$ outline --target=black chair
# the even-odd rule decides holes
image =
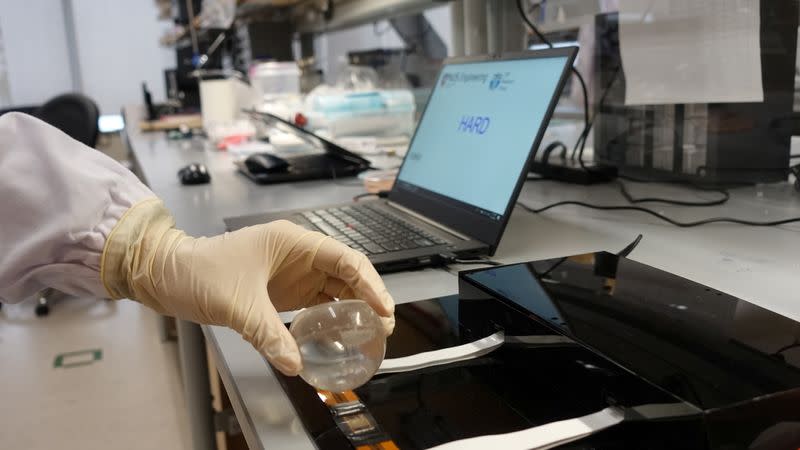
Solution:
[[[99,132],[98,122],[99,116],[99,110],[96,104],[89,98],[80,94],[72,93],[58,96],[50,100],[36,110],[34,116],[58,128],[74,139],[92,148],[96,145]]]
[[[72,93],[57,96],[36,109],[33,115],[47,123],[56,127],[74,139],[90,147],[94,147],[97,142],[99,131],[98,121],[99,117],[99,110],[96,104],[89,98],[80,94]],[[37,305],[35,310],[36,316],[44,316],[49,314],[49,303],[53,293],[53,289],[46,289],[39,292]]]

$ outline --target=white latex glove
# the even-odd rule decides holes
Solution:
[[[101,266],[103,283],[111,298],[131,298],[164,314],[204,324],[223,325],[236,330],[282,372],[288,375],[296,375],[303,367],[296,343],[276,312],[294,310],[338,298],[357,298],[368,302],[383,319],[388,335],[394,327],[394,304],[380,277],[364,255],[320,233],[310,231],[284,220],[251,227],[209,238],[193,238],[174,228],[174,220],[158,199],[148,199],[134,206],[121,218],[106,241]]]

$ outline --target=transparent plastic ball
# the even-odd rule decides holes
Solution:
[[[335,392],[341,392],[353,389],[364,384],[375,374],[383,360],[385,353],[386,338],[380,318],[366,302],[359,300],[343,300],[321,304],[302,310],[291,323],[290,330],[298,345],[303,363],[303,369],[299,375],[314,388]]]

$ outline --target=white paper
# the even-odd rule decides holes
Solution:
[[[763,91],[761,73],[759,0],[619,0],[620,48],[626,85],[625,105],[701,103],[734,102],[763,102]]]
[[[431,450],[479,450],[492,449],[515,450],[545,450],[577,440],[615,425],[623,421],[624,413],[619,407],[609,407],[598,412],[578,418],[564,420],[505,434],[480,436],[446,443],[432,448]]]

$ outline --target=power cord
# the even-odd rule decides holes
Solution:
[[[581,134],[581,136],[588,135],[588,130],[591,125],[589,114],[588,94],[588,90],[584,79],[578,70],[572,65],[571,70],[572,74],[577,78],[581,86],[583,97],[584,121],[584,130]],[[554,46],[538,29],[528,16],[524,9],[523,2],[525,0],[517,0],[516,5],[521,18],[538,38],[539,40],[550,48],[554,48]],[[585,136],[582,140],[580,136],[576,144],[576,150],[578,143],[583,143],[580,145],[585,145]],[[537,7],[541,5],[544,1],[542,1],[536,4]],[[573,157],[575,153],[573,150]]]
[[[687,181],[655,180],[648,180],[638,179],[623,175],[618,175],[618,180],[616,180],[622,195],[630,204],[653,203],[659,203],[678,206],[701,207],[719,206],[727,202],[730,198],[730,193],[726,189],[718,187],[705,186]],[[721,198],[713,200],[696,202],[654,197],[637,198],[632,195],[625,184],[620,180],[625,180],[637,183],[656,183],[673,184],[683,186],[702,191],[719,193]],[[536,176],[527,176],[526,181],[550,181],[559,182],[550,178]],[[542,158],[550,157],[547,152]]]
[[[561,151],[561,158],[565,160],[566,156],[567,148],[565,144],[560,141],[554,141],[545,147],[542,152],[542,157],[541,159],[543,163],[547,164],[549,161],[551,153],[560,149]]]
[[[357,202],[364,198],[374,196],[380,198],[387,198],[389,193],[389,191],[379,191],[375,193],[368,192],[366,193],[359,194],[353,197],[353,202]]]
[[[477,265],[500,266],[504,263],[488,259],[482,258],[458,258],[455,254],[449,253],[442,253],[438,255],[442,264],[445,265],[459,264],[464,265]]]
[[[663,183],[669,184],[686,185],[694,189],[703,191],[714,192],[721,194],[721,198],[713,200],[697,202],[659,198],[655,197],[635,198],[628,190],[627,186],[621,180],[617,180],[621,193],[629,203],[633,204],[650,203],[659,203],[679,206],[702,207],[718,206],[727,202],[730,198],[730,194],[726,189],[711,187],[706,187],[686,182],[676,182],[664,181]],[[619,178],[625,179],[639,183],[649,183],[650,181],[634,179],[629,177],[619,176]]]
[[[453,259],[453,263],[464,265],[479,265],[500,266],[504,264],[497,261],[486,259]]]
[[[800,222],[800,217],[771,221],[761,222],[725,217],[712,218],[689,222],[681,222],[647,208],[636,206],[615,206],[595,205],[578,201],[561,201],[539,208],[534,208],[517,201],[517,205],[529,212],[535,214],[539,214],[557,207],[570,205],[583,207],[598,210],[623,211],[634,211],[646,213],[668,223],[681,228],[690,228],[715,223],[731,223],[749,226],[760,227],[769,227],[782,225],[791,223]]]
[[[643,234],[638,234],[634,241],[627,246],[619,252],[617,254],[618,257],[626,257],[630,255],[640,243],[643,237]]]
[[[516,5],[519,13],[521,17],[531,29],[533,32],[539,39],[541,41],[549,47],[553,49],[553,44],[544,36],[532,22],[528,17],[527,13],[525,12],[523,4],[523,0],[517,0]],[[536,4],[538,8],[539,3]]]

